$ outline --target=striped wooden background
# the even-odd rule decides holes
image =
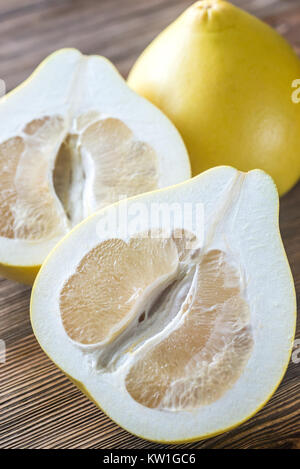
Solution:
[[[28,315],[30,291],[27,287],[0,279],[0,339],[5,340],[7,347],[7,359],[5,364],[0,365],[0,448],[168,448],[136,438],[116,426],[75,388],[41,351],[32,333]],[[192,2],[183,0],[0,0],[0,77],[6,81],[7,89],[11,89],[26,77],[47,54],[58,48],[68,46],[77,47],[86,53],[96,53],[106,55],[126,75],[137,56],[154,36]],[[207,441],[179,446],[190,448],[300,448],[300,366],[291,362],[282,384],[268,405],[247,423],[232,431]],[[300,0],[235,0],[236,3],[264,18],[290,40],[300,55]],[[281,201],[281,230],[299,294],[300,288],[300,184]],[[300,340],[300,328],[296,335]]]

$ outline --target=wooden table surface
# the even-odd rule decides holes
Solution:
[[[6,342],[7,351],[6,362],[0,366],[0,448],[152,448],[167,448],[171,446],[157,445],[134,437],[114,424],[85,397],[52,363],[41,350],[33,335],[29,319],[30,288],[0,278],[0,338]],[[193,2],[184,0],[0,0],[0,78],[4,79],[9,90],[26,78],[45,56],[56,49],[68,46],[79,48],[82,52],[101,54],[111,59],[125,77],[139,54],[153,37]],[[202,442],[177,446],[183,448],[300,448],[300,364],[291,362],[284,379],[271,401],[252,419],[234,430]],[[291,42],[300,56],[300,0],[237,0],[233,2],[264,18]],[[280,217],[282,235],[293,273],[299,298],[300,286],[300,184],[282,199]],[[300,339],[300,330],[298,326],[296,338]]]

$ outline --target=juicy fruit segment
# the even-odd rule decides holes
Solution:
[[[187,410],[210,404],[220,398],[239,378],[251,354],[253,343],[250,321],[250,312],[244,294],[241,272],[226,253],[220,250],[201,251],[194,234],[181,230],[175,230],[170,237],[153,238],[153,233],[142,234],[126,243],[120,239],[110,239],[99,244],[83,258],[75,273],[67,280],[60,293],[60,311],[64,328],[69,337],[79,344],[103,344],[99,349],[98,372],[110,372],[109,363],[114,360],[115,370],[122,366],[126,367],[125,387],[134,400],[145,407],[169,410]]]
[[[13,239],[17,238],[35,240],[50,236],[55,232],[59,231],[62,222],[55,204],[55,200],[51,188],[51,182],[48,178],[49,170],[49,159],[45,155],[55,152],[56,140],[62,132],[62,122],[60,118],[45,118],[31,122],[23,129],[23,133],[4,142],[0,146],[0,171],[1,183],[0,196],[2,217],[1,222],[0,235]]]
[[[226,255],[220,251],[211,251],[204,255],[197,267],[194,289],[190,293],[182,307],[186,310],[183,320],[169,336],[153,347],[132,366],[126,378],[126,386],[128,391],[137,402],[148,407],[173,410],[186,410],[209,404],[220,398],[234,383],[240,376],[250,356],[252,348],[252,339],[249,308],[242,296],[239,273],[226,262]]]
[[[14,238],[14,219],[13,208],[16,202],[16,190],[14,186],[14,179],[20,156],[24,150],[23,142],[21,138],[13,138],[4,143],[0,147],[0,175],[2,183],[0,194],[0,235],[9,238]]]
[[[121,198],[125,196],[129,197],[143,192],[147,192],[156,189],[158,186],[157,178],[158,172],[156,154],[149,144],[140,141],[136,141],[132,132],[122,121],[112,118],[108,118],[101,121],[97,121],[86,128],[81,140],[81,144],[85,156],[92,158],[95,166],[95,176],[93,182],[93,190],[95,199],[101,201],[101,205],[104,206],[117,201]],[[101,154],[101,158],[96,157]]]
[[[44,240],[63,234],[70,228],[94,211],[129,195],[134,195],[144,191],[149,191],[158,188],[157,176],[158,172],[156,154],[150,145],[136,140],[132,132],[121,120],[112,118],[102,118],[98,112],[94,111],[79,116],[70,123],[61,116],[46,116],[29,122],[18,135],[0,144],[0,176],[1,180],[0,199],[0,210],[1,216],[0,235],[11,239]]]
[[[88,253],[82,260],[76,271],[65,284],[60,295],[60,308],[63,325],[68,335],[74,340],[83,344],[90,344],[109,341],[114,333],[119,332],[131,318],[133,309],[138,300],[153,283],[173,272],[177,259],[177,252],[173,243],[168,240],[152,239],[142,239],[132,239],[127,245],[122,239],[112,239],[105,241]]]

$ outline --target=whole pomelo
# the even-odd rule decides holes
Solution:
[[[153,41],[138,59],[129,76],[129,85],[164,111],[181,132],[189,152],[194,175],[216,165],[230,165],[244,171],[259,168],[269,173],[276,181],[280,195],[286,192],[298,181],[300,174],[300,105],[293,101],[293,82],[300,77],[300,60],[289,45],[275,30],[246,12],[222,0],[208,0],[195,3]]]

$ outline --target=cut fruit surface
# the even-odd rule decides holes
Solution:
[[[38,268],[54,244],[75,225],[93,212],[121,199],[181,182],[190,176],[188,156],[179,134],[163,114],[149,103],[132,92],[111,64],[105,58],[94,56],[87,57],[72,49],[66,49],[57,52],[44,61],[27,81],[0,101],[0,113],[3,123],[0,134],[0,212],[2,216],[0,224],[0,272],[9,277],[15,269],[15,279],[31,282]],[[33,275],[27,279],[23,274],[26,269]]]
[[[228,167],[219,167],[208,171],[191,180],[173,187],[138,196],[103,209],[79,225],[54,249],[40,271],[33,289],[31,304],[31,320],[36,337],[47,354],[84,392],[118,424],[135,434],[151,440],[168,442],[185,441],[207,437],[234,427],[251,416],[269,399],[282,378],[290,357],[295,329],[295,294],[291,275],[278,230],[278,196],[272,179],[260,170],[243,173]]]

